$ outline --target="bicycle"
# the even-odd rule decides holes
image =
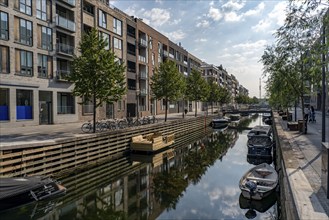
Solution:
[[[93,123],[90,121],[87,122],[83,124],[82,124],[81,128],[82,132],[87,133],[89,133],[92,129],[93,131]],[[101,122],[98,121],[95,123],[96,127],[96,131],[103,131],[104,129],[104,124]]]

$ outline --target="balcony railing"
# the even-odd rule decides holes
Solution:
[[[146,63],[146,57],[139,55],[138,57],[139,61]]]
[[[174,59],[174,55],[170,53],[169,52],[169,57]]]
[[[145,71],[141,71],[139,74],[140,79],[142,79],[146,80],[148,77],[146,72]]]
[[[139,45],[145,47],[147,47],[147,41],[145,39],[139,38]]]
[[[67,3],[73,6],[77,5],[76,4],[76,0],[62,0],[62,1]]]
[[[142,96],[146,96],[147,94],[147,90],[145,89],[141,89],[140,92],[141,97]]]
[[[139,111],[146,111],[146,106],[139,106]]]
[[[169,56],[169,52],[165,50],[163,50],[163,55],[164,57],[168,57]]]
[[[70,72],[71,71],[65,70],[57,70],[56,73],[56,79],[60,81],[68,81],[67,77],[69,76]]]
[[[56,15],[56,25],[57,25],[71,31],[75,32],[75,25],[74,21],[72,21],[66,18],[62,17],[58,15]]]
[[[70,55],[74,55],[74,48],[73,46],[61,43],[59,43],[55,46],[57,46],[57,52],[64,53]]]

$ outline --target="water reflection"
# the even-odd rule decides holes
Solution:
[[[228,218],[241,219],[245,218],[245,210],[239,207],[239,198],[240,190],[238,186],[238,182],[244,172],[253,166],[246,161],[247,150],[246,143],[246,131],[242,130],[240,135],[236,129],[214,130],[207,128],[176,139],[173,147],[153,155],[141,154],[133,154],[116,158],[103,164],[99,164],[93,168],[86,170],[80,170],[61,179],[63,184],[68,190],[65,196],[47,203],[37,203],[11,210],[1,214],[1,220],[8,219],[149,219],[213,219]]]

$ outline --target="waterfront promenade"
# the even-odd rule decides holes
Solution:
[[[322,152],[321,131],[322,127],[321,120],[322,115],[321,112],[316,112],[316,123],[308,123],[308,127],[307,134],[303,134],[297,131],[290,131],[287,127],[287,121],[283,121],[276,113],[278,123],[277,128],[278,134],[280,138],[281,148],[283,152],[283,161],[285,165],[285,171],[287,175],[287,182],[292,192],[292,198],[290,198],[296,209],[299,219],[311,220],[322,219],[329,219],[329,199],[327,199],[325,190],[321,186]],[[329,116],[326,114],[326,142],[329,142]],[[297,119],[301,119],[301,109],[297,109]],[[293,110],[293,120],[295,115]]]

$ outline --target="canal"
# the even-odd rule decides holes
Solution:
[[[88,169],[80,170],[60,178],[61,182],[68,190],[66,195],[51,201],[39,202],[20,207],[0,213],[2,219],[63,219],[67,220],[80,219],[197,219],[278,219],[277,196],[276,192],[261,201],[252,201],[242,198],[238,184],[241,176],[255,164],[262,162],[247,158],[247,149],[246,145],[248,130],[243,128],[262,124],[261,116],[241,120],[237,129],[228,129],[221,131],[209,128],[200,130],[175,140],[174,146],[159,153],[151,155],[147,154],[133,153],[115,159]]]

